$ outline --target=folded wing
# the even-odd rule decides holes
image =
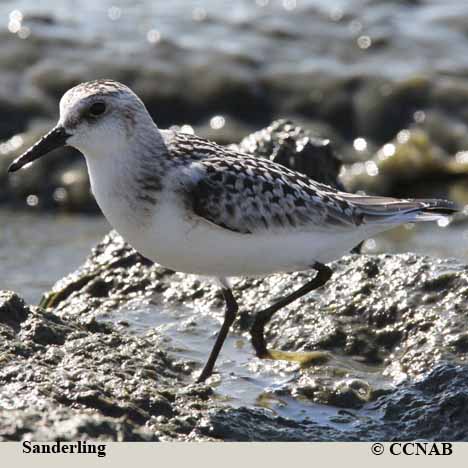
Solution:
[[[273,232],[295,229],[300,230],[328,230],[339,227],[352,227],[361,222],[360,215],[351,204],[337,197],[338,192],[333,188],[314,182],[306,176],[269,161],[248,157],[233,157],[225,156],[221,158],[211,158],[196,163],[201,175],[192,189],[190,195],[194,212],[199,216],[223,228],[245,234],[266,230]]]

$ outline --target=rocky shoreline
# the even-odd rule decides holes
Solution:
[[[116,233],[111,233],[96,247],[82,268],[60,281],[43,299],[40,307],[27,305],[16,293],[2,292],[0,296],[0,399],[3,409],[0,419],[0,439],[5,440],[37,439],[48,440],[86,438],[100,440],[223,440],[227,441],[296,440],[468,440],[468,369],[465,362],[468,345],[467,303],[468,297],[468,267],[457,262],[410,255],[349,256],[332,264],[335,274],[327,285],[276,316],[267,332],[271,345],[286,350],[327,350],[330,361],[303,369],[292,363],[272,363],[250,356],[249,371],[253,375],[267,366],[272,377],[287,374],[279,385],[259,390],[259,398],[279,398],[291,405],[298,401],[308,405],[309,413],[288,418],[260,405],[237,405],[222,397],[221,381],[234,377],[221,372],[203,385],[192,383],[203,362],[198,359],[179,359],[174,352],[174,345],[161,328],[149,329],[143,334],[134,333],[124,320],[111,320],[119,310],[131,310],[135,304],[144,304],[155,314],[185,306],[191,323],[183,333],[203,335],[208,315],[220,317],[221,297],[215,287],[188,276],[175,273],[151,264],[123,242]],[[274,297],[305,281],[306,273],[277,275],[261,280],[239,280],[234,286],[243,312],[235,324],[234,333],[244,337],[253,313]],[[318,417],[317,408],[335,409],[334,417]]]

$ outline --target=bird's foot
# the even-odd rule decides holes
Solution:
[[[258,357],[263,359],[282,360],[291,362],[295,362],[299,363],[303,367],[307,367],[313,365],[318,365],[326,363],[331,357],[329,353],[325,351],[297,352],[289,352],[278,350],[271,349],[266,351],[263,355]]]

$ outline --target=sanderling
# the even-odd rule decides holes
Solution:
[[[84,154],[88,168],[92,191],[102,211],[112,226],[144,256],[175,271],[210,276],[218,279],[226,304],[224,321],[208,359],[198,379],[203,381],[212,374],[217,357],[239,309],[229,285],[229,277],[262,275],[311,269],[317,271],[312,280],[294,292],[256,314],[251,331],[252,343],[258,357],[274,358],[282,355],[266,348],[263,329],[275,312],[307,293],[325,284],[333,271],[325,264],[344,255],[360,242],[380,232],[404,223],[436,220],[457,210],[452,202],[434,199],[412,200],[350,194],[316,182],[302,174],[275,163],[231,150],[199,137],[171,130],[159,130],[141,101],[128,87],[111,80],[99,80],[81,84],[67,91],[60,101],[60,118],[55,128],[11,164],[9,171],[15,171],[56,148],[65,145],[73,146]]]

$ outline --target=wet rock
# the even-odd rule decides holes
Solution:
[[[468,269],[453,260],[440,260],[405,254],[392,256],[388,255],[347,257],[333,264],[334,270],[333,281],[324,287],[323,293],[298,301],[294,311],[283,318],[278,318],[278,330],[273,323],[269,332],[274,344],[286,349],[302,349],[307,350],[316,348],[334,350],[368,364],[384,364],[384,374],[390,375],[397,381],[408,376],[414,377],[428,370],[439,360],[463,360],[464,355],[447,345],[450,336],[457,334],[465,327],[463,312],[466,302],[466,293],[468,289]],[[301,322],[321,323],[324,318],[328,321],[327,328],[316,330],[306,338],[301,331]],[[307,309],[315,311],[309,318]],[[289,334],[282,333],[285,328]]]
[[[341,162],[332,149],[330,141],[314,137],[292,122],[285,120],[277,120],[268,127],[252,134],[243,139],[239,145],[232,145],[243,152],[266,158],[307,175],[317,181],[343,189],[342,183],[337,179],[341,168]]]
[[[17,440],[27,436],[43,440],[53,440],[62,437],[68,440],[82,436],[104,440],[154,440],[155,436],[139,427],[153,415],[169,415],[172,411],[170,404],[164,396],[149,389],[163,381],[172,382],[175,375],[165,363],[165,354],[158,349],[159,337],[153,334],[150,338],[138,340],[118,335],[108,327],[94,327],[92,321],[82,325],[61,319],[56,315],[38,308],[26,306],[18,296],[9,292],[1,292],[1,322],[9,333],[3,333],[0,342],[0,353],[2,364],[0,372],[0,404],[4,410],[0,419],[0,433],[3,440]],[[141,372],[146,366],[153,372],[148,376]]]
[[[461,118],[462,122],[467,118],[468,92],[468,86],[466,80],[461,77],[452,77],[444,76],[437,80],[431,90],[431,100],[433,103],[435,108],[442,110],[447,115],[453,117],[458,114]]]
[[[132,299],[151,298],[156,292],[161,293],[169,287],[169,283],[165,284],[162,280],[165,276],[173,277],[173,272],[160,267],[152,267],[152,263],[133,249],[113,230],[101,243],[97,245],[92,254],[78,272],[72,274],[59,281],[50,292],[46,292],[39,305],[47,309],[52,309],[57,313],[73,314],[79,319],[86,319],[108,310],[114,310]]]
[[[273,415],[261,410],[250,410],[245,408],[235,409],[230,408],[208,414],[196,427],[195,433],[207,436],[216,440],[245,442],[254,440],[266,442],[321,441],[339,440],[346,441],[358,440],[356,436],[352,434],[341,433],[329,427],[307,421],[297,422]]]
[[[157,437],[147,432],[141,430],[131,422],[124,419],[115,419],[99,415],[94,415],[81,411],[73,410],[66,408],[56,408],[50,405],[43,412],[36,409],[7,410],[3,409],[0,415],[1,441],[18,441],[25,440],[54,441],[58,440],[65,441],[87,440],[112,441],[158,441]]]
[[[356,120],[356,135],[370,136],[373,141],[383,143],[391,139],[403,128],[413,122],[414,113],[427,107],[429,93],[431,85],[430,81],[425,77],[415,76],[405,80],[396,81],[381,79],[367,80],[354,95],[354,105]]]
[[[343,182],[350,191],[364,190],[368,193],[380,195],[404,196],[413,198],[420,197],[431,197],[450,198],[449,194],[454,183],[468,174],[468,159],[461,153],[455,158],[451,157],[446,151],[435,143],[424,129],[416,127],[400,131],[394,140],[382,146],[373,157],[367,161],[347,165],[341,175]],[[467,201],[462,199],[455,200],[464,205]]]
[[[435,146],[440,147],[449,155],[456,158],[457,153],[465,151],[468,147],[468,130],[465,122],[453,117],[453,115],[437,110],[427,110],[417,117],[423,121],[417,123],[417,128],[421,129],[428,134],[428,138]]]
[[[432,441],[449,440],[468,441],[466,420],[468,407],[467,403],[468,367],[445,363],[439,364],[427,375],[408,385],[400,385],[393,390],[386,392],[364,407],[366,416],[362,416],[355,409],[338,411],[337,416],[333,417],[334,427],[329,426],[305,419],[299,421],[278,417],[265,410],[229,409],[208,413],[199,423],[194,431],[216,439],[232,441],[328,441],[332,440],[349,441],[364,441],[383,440],[392,441],[421,440]]]
[[[297,114],[322,121],[332,125],[344,138],[348,140],[356,135],[353,121],[349,118],[353,113],[353,96],[359,86],[361,80],[352,74],[345,75],[331,71],[330,73],[313,64],[298,70],[290,68],[280,70],[273,68],[267,69],[262,76],[262,86],[268,94],[281,96],[281,115]]]
[[[0,325],[6,330],[17,332],[21,323],[28,317],[28,311],[27,307],[22,299],[14,293],[2,291],[0,294]]]
[[[466,390],[468,383],[468,368],[465,364],[457,366],[452,364],[444,363],[436,366],[429,374],[412,385],[399,388],[394,392],[378,400],[370,408],[380,408],[383,413],[384,424],[392,427],[394,440],[420,439],[425,440],[451,440],[468,441],[468,435],[466,424],[468,405],[468,397]]]
[[[292,385],[292,389],[284,387],[276,391],[276,393],[283,394],[291,393],[294,397],[305,398],[312,401],[337,407],[352,409],[361,408],[368,402],[373,400],[376,396],[370,383],[363,379],[357,379],[347,375],[343,372],[334,372],[327,376],[318,376],[316,372],[304,372],[302,376]]]

